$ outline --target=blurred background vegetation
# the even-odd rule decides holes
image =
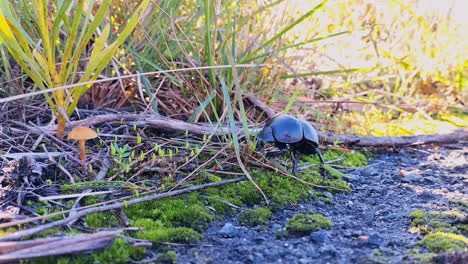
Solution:
[[[248,68],[199,69],[121,79],[87,87],[87,92],[79,98],[78,109],[120,108],[130,106],[188,121],[223,121],[228,119],[228,104],[236,119],[257,122],[265,119],[260,110],[241,98],[253,94],[279,112],[287,112],[312,121],[322,129],[354,134],[373,135],[399,135],[442,132],[467,125],[468,73],[468,17],[462,13],[468,6],[465,1],[409,0],[404,1],[386,0],[300,1],[289,0],[269,1],[256,0],[234,1],[206,0],[153,0],[133,32],[115,53],[98,78],[121,76],[137,73],[221,65],[252,64],[257,66]],[[8,51],[7,46],[1,44],[0,96],[4,98],[40,89],[42,85],[29,78]],[[37,33],[37,13],[28,1],[10,0],[11,8],[5,3],[0,6],[5,17],[8,10],[15,10],[18,22],[40,51],[44,47]],[[142,1],[113,0],[103,22],[112,24],[108,44],[114,41]],[[103,26],[97,29],[81,57],[76,73],[79,75],[86,71],[93,48],[104,30]],[[91,22],[103,1],[98,0],[72,1],[66,15],[73,15],[77,2],[84,2],[88,15],[81,26]],[[51,25],[58,9],[65,1],[37,1],[47,4],[45,15]],[[63,45],[70,31],[66,16],[61,26],[57,46]],[[41,96],[25,98],[22,103],[45,105],[46,101]]]

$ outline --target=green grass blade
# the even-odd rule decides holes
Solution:
[[[138,59],[142,60],[144,62],[153,68],[159,71],[165,70],[163,68],[157,65],[149,59],[140,54],[136,51],[133,49],[131,49],[132,54]],[[169,73],[164,73],[164,75],[170,79],[178,86],[182,86],[181,82],[173,75]],[[143,73],[143,69],[139,69],[142,71]]]
[[[214,52],[213,48],[214,42],[213,44],[212,30],[214,14],[214,6],[212,0],[204,0],[205,23],[205,34],[204,39],[205,55],[205,59],[208,66],[212,66],[215,65],[213,53]],[[213,88],[215,87],[215,75],[213,69],[208,69],[210,83]]]
[[[345,69],[335,70],[323,71],[319,71],[315,72],[298,74],[300,77],[313,76],[323,75],[338,74],[347,73],[366,72],[372,71],[383,68],[381,67],[373,67],[369,68],[361,68]],[[283,79],[296,78],[297,76],[293,74],[289,74],[291,75],[281,75],[279,79]]]
[[[229,91],[225,81],[223,77],[220,77],[220,81],[223,93],[224,101],[226,107],[228,112],[228,125],[230,132],[231,138],[235,151],[239,166],[243,172],[249,180],[262,195],[268,204],[268,200],[264,193],[258,185],[254,182],[252,177],[246,168],[242,161],[240,153],[240,146],[236,128],[235,123],[234,115]]]
[[[286,33],[292,29],[297,25],[318,11],[323,8],[328,1],[329,0],[324,0],[319,4],[302,16],[286,27],[270,39],[262,44],[262,46],[267,47],[276,40],[283,36]],[[263,49],[260,47],[255,50],[243,60],[242,61],[241,63],[246,63],[244,62],[248,61],[257,53]]]
[[[196,117],[202,112],[205,111],[206,107],[211,103],[213,99],[216,95],[217,94],[213,94],[207,98],[202,102],[200,104],[194,111],[191,116],[187,119],[187,122],[193,122]],[[200,101],[197,96],[197,99],[200,103]]]
[[[286,46],[272,51],[272,52],[276,54],[279,52],[294,48],[300,47],[307,44],[331,38],[352,33],[356,31],[360,31],[368,28],[372,26],[368,26],[368,27],[361,28],[356,30],[351,30],[343,31],[331,34],[321,37],[315,38],[298,43],[291,45]],[[254,57],[248,60],[247,62],[249,62],[262,58],[266,57],[272,54],[268,53],[264,53],[262,54]]]
[[[154,112],[158,114],[159,114],[157,103],[157,101],[153,99],[154,95],[151,90],[152,87],[150,82],[146,76],[140,76],[141,79],[146,92],[148,95],[151,101],[151,106]],[[135,61],[138,71],[143,72],[140,61],[137,58]]]

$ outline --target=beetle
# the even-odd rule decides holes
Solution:
[[[257,135],[257,145],[258,149],[261,149],[265,143],[273,143],[280,151],[281,154],[290,149],[291,152],[293,163],[292,171],[295,176],[297,168],[298,152],[307,155],[317,154],[322,164],[324,164],[324,160],[319,149],[318,135],[315,129],[310,124],[305,121],[286,114],[282,114],[275,117],[268,121],[261,131]]]

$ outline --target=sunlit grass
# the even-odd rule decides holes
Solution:
[[[441,116],[434,119],[428,119],[418,114],[406,113],[402,113],[395,117],[396,112],[388,112],[380,110],[372,110],[368,111],[350,113],[341,115],[340,119],[342,119],[342,127],[339,128],[349,133],[373,136],[400,136],[413,135],[432,134],[439,133],[443,134],[452,132],[461,127],[468,127],[468,115],[457,117],[453,115]]]

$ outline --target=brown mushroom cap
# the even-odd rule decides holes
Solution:
[[[97,137],[97,133],[92,129],[88,127],[80,126],[73,128],[68,135],[67,139],[81,140],[85,140],[95,138]]]

